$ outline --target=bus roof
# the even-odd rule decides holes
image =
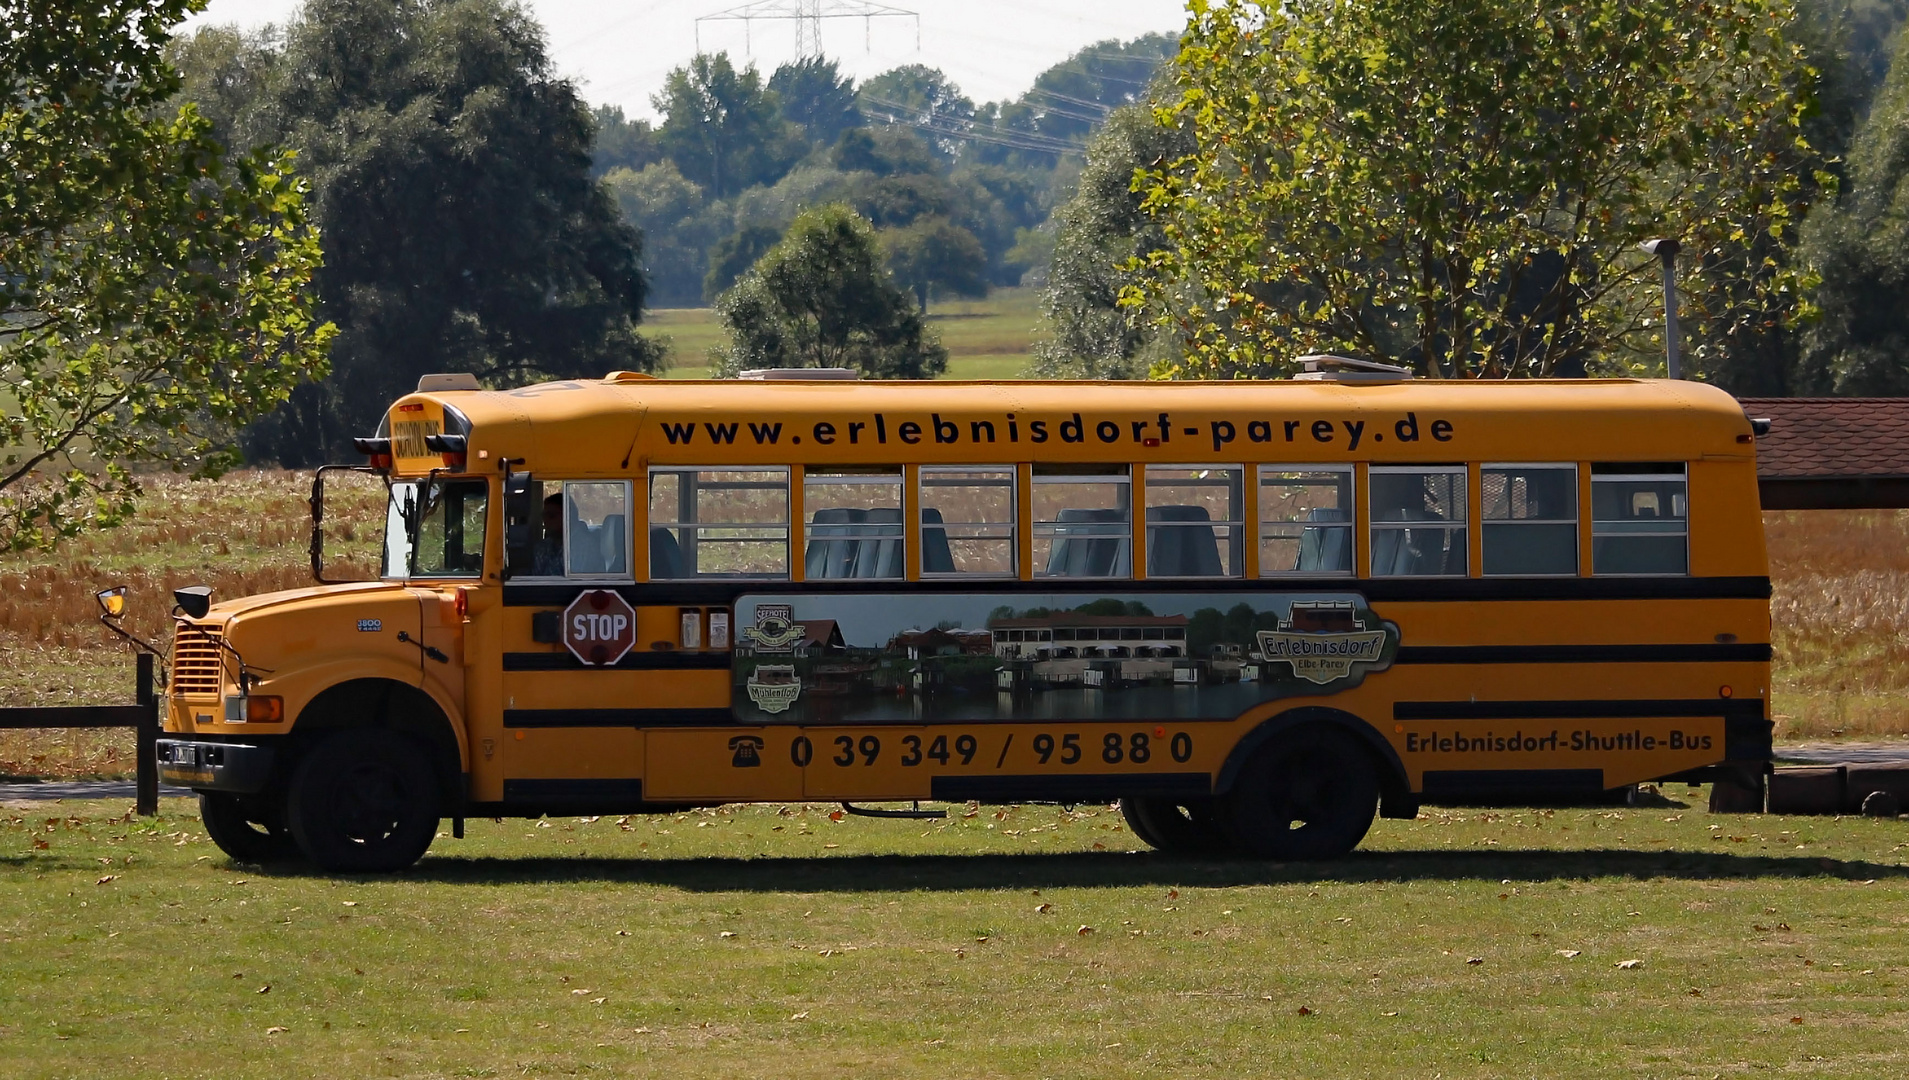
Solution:
[[[577,476],[626,474],[645,464],[975,464],[993,461],[1178,463],[1285,462],[1644,461],[1751,460],[1751,424],[1734,397],[1705,383],[1661,380],[1408,381],[1386,384],[1297,381],[1160,382],[678,381],[626,376],[535,384],[512,390],[443,391],[408,395],[392,406],[393,432],[407,418],[453,410],[469,422],[468,472],[486,472],[500,459],[522,460],[519,470]],[[399,455],[400,471],[422,471],[435,461]]]

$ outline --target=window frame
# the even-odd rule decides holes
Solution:
[[[927,480],[932,475],[983,472],[1005,475],[1008,497],[1008,513],[1005,536],[962,537],[966,539],[1006,540],[1009,547],[1007,571],[929,571],[924,568],[918,572],[922,580],[1017,580],[1020,573],[1020,469],[1011,464],[943,465],[919,465],[916,470],[915,489],[917,510],[913,527],[919,542],[913,550],[925,553],[926,543],[922,536],[930,526],[921,520],[922,513],[929,505],[927,498]],[[955,539],[946,533],[949,526],[993,526],[986,522],[949,522],[945,520],[934,527],[941,528],[949,541]]]
[[[784,506],[780,523],[723,523],[712,527],[735,529],[781,529],[784,569],[778,574],[708,574],[697,572],[681,577],[655,577],[653,544],[646,542],[645,581],[670,583],[714,581],[729,582],[788,582],[794,580],[794,545],[799,535],[794,520],[799,503],[794,467],[789,465],[715,464],[651,464],[645,470],[645,536],[658,527],[668,530],[691,529],[698,533],[711,526],[701,522],[659,521],[649,517],[651,501],[654,497],[654,480],[660,474],[739,473],[778,474],[781,478]],[[745,542],[774,543],[773,537]]]
[[[1596,564],[1596,551],[1600,522],[1596,515],[1596,493],[1600,478],[1599,468],[1618,469],[1644,465],[1669,465],[1673,462],[1589,462],[1589,478],[1591,543],[1590,572],[1592,576],[1610,578],[1676,578],[1692,576],[1690,519],[1691,501],[1690,462],[1677,462],[1681,470],[1675,473],[1659,472],[1605,472],[1601,481],[1606,483],[1678,481],[1683,487],[1684,511],[1682,517],[1657,519],[1663,521],[1681,522],[1682,530],[1630,533],[1602,533],[1606,537],[1629,535],[1636,536],[1679,537],[1683,542],[1683,570],[1675,572],[1638,572],[1598,571]],[[1606,520],[1602,524],[1617,524],[1621,522]]]
[[[1053,557],[1052,542],[1058,535],[1050,530],[1065,526],[1094,525],[1089,522],[1072,523],[1040,520],[1034,507],[1034,498],[1044,485],[1056,486],[1102,484],[1124,485],[1126,493],[1125,504],[1127,515],[1125,532],[1117,538],[1122,547],[1115,566],[1124,563],[1127,572],[1104,575],[1059,575],[1046,573],[1044,563],[1037,556],[1030,567],[1033,580],[1119,581],[1137,580],[1134,572],[1135,532],[1134,493],[1135,479],[1133,463],[1105,466],[1120,471],[1095,473],[1059,471],[1095,467],[1090,463],[1065,463],[1052,466],[1056,472],[1032,472],[1029,494],[1029,539],[1036,550],[1044,535],[1050,540],[1048,559]],[[1080,539],[1115,538],[1112,533],[1102,534],[1091,532],[1075,536]],[[1065,533],[1057,538],[1067,538]]]
[[[1366,467],[1365,514],[1367,539],[1366,556],[1366,575],[1368,579],[1408,580],[1431,579],[1457,580],[1471,578],[1473,565],[1470,543],[1472,487],[1471,478],[1472,465],[1466,464],[1428,463],[1424,464],[1381,465],[1373,464]],[[1466,486],[1463,497],[1454,504],[1463,517],[1418,521],[1382,521],[1376,516],[1372,495],[1374,476],[1407,475],[1454,475]],[[1458,546],[1465,556],[1466,566],[1463,571],[1432,574],[1377,574],[1369,563],[1378,546],[1376,535],[1382,531],[1409,531],[1415,528],[1459,533]]]
[[[1236,581],[1245,579],[1245,515],[1247,508],[1246,484],[1248,470],[1243,462],[1223,463],[1148,463],[1138,463],[1143,482],[1141,504],[1138,508],[1141,527],[1146,530],[1147,580],[1206,581]],[[1153,508],[1154,473],[1156,471],[1178,470],[1183,471],[1207,470],[1234,473],[1237,478],[1232,511],[1235,516],[1225,520],[1181,522],[1147,520],[1147,512]],[[1229,531],[1231,549],[1230,570],[1223,562],[1222,573],[1215,575],[1190,575],[1156,574],[1152,567],[1155,551],[1155,531],[1167,528],[1194,528],[1211,527],[1217,533],[1221,527]],[[1176,482],[1169,478],[1161,486],[1172,488]]]
[[[1584,551],[1580,532],[1585,513],[1579,488],[1583,471],[1579,461],[1522,462],[1481,462],[1478,468],[1478,485],[1479,576],[1499,578],[1510,577],[1536,577],[1561,578],[1581,576],[1584,564]],[[1490,518],[1487,513],[1484,474],[1493,470],[1570,471],[1570,488],[1576,515],[1569,519],[1546,518],[1542,519]],[[1538,574],[1493,573],[1487,564],[1485,541],[1488,530],[1492,526],[1570,525],[1572,541],[1572,568],[1568,571]]]
[[[1304,577],[1354,578],[1360,569],[1358,494],[1358,471],[1352,463],[1340,464],[1259,464],[1254,477],[1255,536],[1254,540],[1258,564],[1258,579],[1289,579]],[[1340,523],[1270,522],[1265,517],[1265,489],[1267,475],[1284,473],[1326,473],[1344,476],[1344,489],[1347,498],[1346,519]],[[1326,571],[1269,570],[1266,565],[1264,546],[1267,539],[1266,528],[1269,524],[1343,528],[1347,534],[1347,542],[1351,549],[1347,569]]]
[[[561,491],[564,503],[563,574],[560,580],[615,583],[634,583],[635,554],[634,545],[633,482],[626,478],[580,479],[545,481],[563,484]],[[569,527],[572,517],[571,484],[619,484],[623,487],[625,530],[623,544],[626,573],[579,573],[571,570],[572,538]],[[545,577],[533,580],[558,580]]]

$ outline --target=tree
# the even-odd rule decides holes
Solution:
[[[228,158],[197,110],[167,108],[179,78],[162,57],[170,29],[203,4],[188,0],[91,0],[87,3],[0,2],[0,79],[9,89],[0,107],[0,146],[7,147],[7,175],[0,189],[0,461],[0,549],[51,547],[59,538],[126,520],[140,491],[134,467],[158,465],[210,476],[233,464],[232,425],[278,404],[297,381],[323,373],[331,328],[314,319],[306,287],[321,260],[316,237],[306,223],[303,185],[291,176],[288,156],[261,152]]]
[[[860,112],[873,123],[912,126],[950,160],[958,155],[975,116],[975,106],[944,73],[938,69],[916,64],[902,66],[880,74],[865,82],[859,92]]]
[[[723,237],[708,252],[709,268],[702,284],[704,299],[713,301],[726,291],[783,237],[780,229],[761,224],[748,224]]]
[[[1042,305],[1052,336],[1036,344],[1031,373],[1043,378],[1130,379],[1144,376],[1152,359],[1159,359],[1154,343],[1173,336],[1151,325],[1141,310],[1119,303],[1123,290],[1138,281],[1135,268],[1168,243],[1162,223],[1143,209],[1141,194],[1134,190],[1134,174],[1162,162],[1181,158],[1193,148],[1185,126],[1167,127],[1155,122],[1149,105],[1136,105],[1117,110],[1090,144],[1076,194],[1055,212],[1056,232]]]
[[[286,407],[247,430],[247,454],[299,466],[350,453],[348,438],[372,431],[393,398],[411,390],[422,372],[467,371],[498,384],[655,367],[661,352],[634,331],[645,297],[638,235],[622,220],[607,190],[590,176],[594,120],[569,83],[552,75],[540,29],[519,6],[498,0],[307,0],[274,59],[270,95],[254,107],[259,124],[299,151],[301,168],[312,179],[328,260],[316,280],[322,312],[339,326],[329,382],[297,390]]]
[[[818,56],[798,60],[778,67],[769,80],[767,88],[776,95],[783,118],[801,128],[811,142],[827,146],[842,132],[860,123],[853,80],[841,74],[836,62]]]
[[[683,176],[672,161],[663,160],[634,172],[624,167],[611,171],[602,181],[620,208],[624,219],[640,231],[647,304],[657,307],[693,307],[703,300],[702,289],[708,250],[726,226],[727,214],[722,204],[710,204],[701,188]]]
[[[1900,39],[1895,61],[1854,144],[1849,160],[1850,185],[1840,206],[1824,205],[1812,214],[1806,234],[1806,252],[1822,279],[1814,293],[1821,317],[1804,332],[1803,392],[1896,396],[1909,394],[1909,182],[1909,60],[1909,35]]]
[[[980,297],[987,296],[987,254],[973,234],[941,216],[919,218],[907,226],[879,233],[886,266],[898,284],[914,293],[921,313],[926,313],[929,299],[949,296]]]
[[[664,90],[652,99],[654,106],[666,117],[657,137],[660,147],[679,169],[717,198],[727,198],[752,185],[775,182],[805,150],[786,128],[775,95],[765,86],[753,65],[737,72],[726,53],[696,55],[688,66],[674,69],[667,75]]]
[[[908,297],[891,283],[879,265],[879,247],[871,224],[840,204],[811,209],[797,217],[784,237],[717,304],[718,315],[730,338],[728,345],[712,351],[713,367],[724,377],[751,368],[849,367],[879,378],[933,378],[946,370],[947,354],[920,319]]]
[[[1183,337],[1185,357],[1155,365],[1161,375],[1286,374],[1300,353],[1333,352],[1406,364],[1424,373],[1471,378],[1653,370],[1661,346],[1650,341],[1661,306],[1656,263],[1635,246],[1651,235],[1680,238],[1686,315],[1696,326],[1692,366],[1701,372],[1712,358],[1705,349],[1746,320],[1767,317],[1762,297],[1796,288],[1793,274],[1752,275],[1742,290],[1711,290],[1706,276],[1741,273],[1763,239],[1785,244],[1804,205],[1794,160],[1807,70],[1782,32],[1791,15],[1783,0],[1599,0],[1531,6],[1469,0],[1386,0],[1349,6],[1329,1],[1196,0],[1176,67],[1179,100],[1160,112],[1162,124],[1188,124],[1197,149],[1145,173],[1146,206],[1162,220],[1169,244],[1147,256],[1145,277],[1124,296]]]
[[[663,159],[656,134],[648,120],[628,120],[620,107],[606,105],[597,107],[593,114],[596,128],[591,154],[593,177],[601,178],[617,168],[640,171]]]

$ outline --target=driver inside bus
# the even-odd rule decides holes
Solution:
[[[533,548],[531,573],[535,576],[562,576],[565,572],[563,552],[563,496],[559,491],[545,498],[542,509],[542,533]]]

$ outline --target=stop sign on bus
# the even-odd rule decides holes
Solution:
[[[563,611],[563,643],[582,663],[592,666],[613,666],[634,646],[636,633],[634,608],[619,594],[610,588],[584,591]]]

